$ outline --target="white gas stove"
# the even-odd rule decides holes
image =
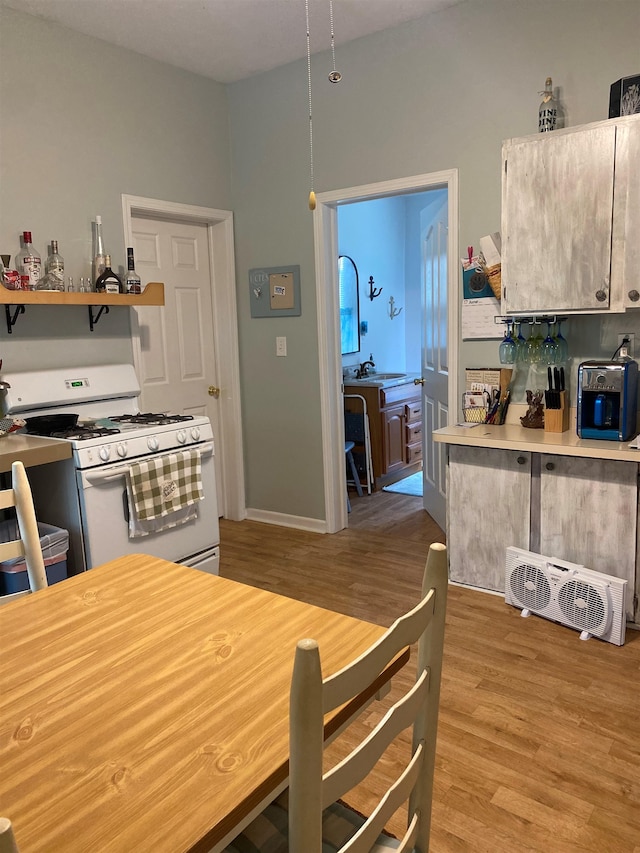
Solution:
[[[8,387],[5,393],[4,409],[6,414],[25,418],[29,433],[69,442],[72,447],[72,460],[28,469],[39,519],[69,529],[72,553],[68,562],[74,573],[127,553],[144,552],[217,573],[219,533],[212,425],[206,416],[168,413],[140,413],[138,406],[140,388],[133,366],[120,364],[2,374]],[[130,465],[143,461],[183,453],[196,453],[200,465],[204,495],[195,518],[174,527],[132,536],[127,486]],[[78,422],[71,426],[58,424],[64,415]]]
[[[61,369],[3,374],[9,386],[5,395],[5,413],[27,419],[27,432],[71,441],[74,461],[78,468],[94,467],[120,459],[131,459],[155,453],[163,453],[175,448],[183,448],[214,439],[208,417],[165,413],[139,413],[138,406],[140,387],[132,365],[108,365],[71,369]],[[79,414],[77,426],[43,430],[36,424],[30,424],[28,420],[69,413]]]

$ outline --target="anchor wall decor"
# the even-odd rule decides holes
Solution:
[[[381,294],[383,287],[377,288],[374,287],[374,281],[373,276],[369,276],[369,293],[367,294],[368,298],[372,301]]]
[[[389,316],[391,320],[396,317],[402,312],[403,308],[395,309],[395,301],[393,295],[389,299]]]

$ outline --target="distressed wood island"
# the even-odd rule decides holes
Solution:
[[[640,590],[638,566],[638,485],[640,450],[629,448],[629,442],[581,440],[571,431],[555,434],[514,425],[495,426],[480,424],[470,428],[451,426],[433,432],[434,441],[447,444],[447,538],[451,580],[504,594],[506,548],[512,546],[580,564],[588,568],[628,580],[625,605],[628,622],[639,625],[638,597]]]

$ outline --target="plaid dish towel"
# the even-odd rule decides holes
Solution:
[[[201,477],[201,466],[200,451],[195,450],[169,454],[135,463],[130,466],[127,484],[130,512],[130,537],[145,535],[172,527],[190,520],[195,517],[197,511],[196,504],[204,498]]]

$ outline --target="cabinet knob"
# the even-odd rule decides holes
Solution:
[[[552,462],[547,462],[545,466],[546,470],[551,471],[553,471],[555,468],[555,464]]]
[[[524,465],[526,461],[526,458],[522,456],[518,456],[520,457],[517,457],[517,463],[520,465]]]
[[[628,296],[629,300],[633,302],[637,302],[640,298],[640,292],[637,290],[633,289],[628,292]]]
[[[596,299],[600,302],[602,302],[606,301],[607,297],[607,293],[605,290],[599,289],[601,290],[596,291],[595,295]]]

